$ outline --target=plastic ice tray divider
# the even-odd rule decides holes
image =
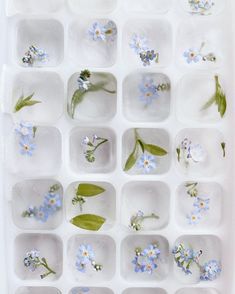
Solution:
[[[26,170],[20,170],[22,166],[17,166],[18,159],[12,162],[13,169],[9,169],[9,163],[6,159],[12,157],[7,150],[4,167],[4,215],[7,270],[7,292],[13,294],[40,293],[69,293],[74,287],[89,287],[94,294],[104,293],[147,294],[163,294],[167,293],[188,294],[202,294],[233,293],[234,288],[232,276],[234,260],[232,231],[234,227],[232,216],[233,193],[234,189],[232,168],[233,158],[233,139],[233,85],[231,60],[234,60],[231,41],[234,25],[232,21],[232,1],[216,1],[216,7],[211,16],[198,16],[192,17],[184,10],[186,1],[154,0],[125,1],[117,0],[43,0],[39,1],[23,0],[7,0],[7,15],[6,22],[8,27],[7,44],[8,52],[2,77],[3,120],[2,136],[6,147],[13,126],[12,121],[20,119],[23,114],[43,128],[52,128],[56,130],[61,152],[57,152],[58,159],[50,169],[40,168],[40,158],[37,168],[26,166]],[[99,73],[106,72],[112,74],[117,83],[117,100],[113,97],[113,104],[109,105],[111,114],[104,118],[85,120],[71,120],[67,114],[67,99],[72,90],[71,81],[73,75],[88,66],[91,71]],[[43,186],[44,181],[58,181],[63,185],[64,209],[60,219],[41,227],[29,228],[17,218],[17,209],[13,202],[17,185],[24,185],[26,181]],[[169,252],[176,240],[186,240],[192,238],[194,244],[203,244],[222,258],[223,273],[220,279],[211,283],[185,284],[174,274],[172,257]],[[151,129],[160,131],[160,139],[169,138],[168,144],[170,153],[167,164],[160,174],[144,175],[128,174],[122,171],[125,149],[125,137],[132,128],[138,128],[151,139]],[[171,83],[170,103],[160,121],[145,117],[128,118],[128,101],[123,101],[123,97],[128,98],[128,81],[132,81],[133,75],[148,72],[166,76]],[[112,208],[106,225],[97,233],[79,230],[68,222],[73,212],[70,207],[71,187],[80,182],[93,182],[106,185],[110,194],[110,203],[101,203],[100,212],[105,211],[108,205]],[[185,133],[196,132],[196,138],[207,137],[211,130],[227,143],[227,157],[223,165],[218,164],[214,170],[201,168],[188,175],[181,172],[175,158],[176,139]],[[217,72],[223,79],[228,99],[228,109],[226,117],[222,120],[215,118],[202,121],[193,114],[187,117],[188,111],[193,111],[184,100],[182,93],[189,91],[185,86],[188,79],[204,80],[204,74],[210,79]],[[72,164],[71,152],[72,138],[85,128],[92,129],[101,128],[103,132],[109,132],[113,145],[111,163],[105,168],[100,167],[96,173],[92,173],[84,167],[82,171]],[[209,186],[216,193],[215,209],[218,213],[217,217],[197,229],[189,229],[181,224],[182,213],[180,188],[188,180],[196,180],[202,185]],[[196,37],[188,33],[191,27],[205,33],[209,31],[209,40],[213,40],[218,50],[219,59],[218,66],[188,67],[183,65],[181,55],[183,49],[190,46],[191,41],[201,36],[196,32]],[[141,245],[158,240],[168,263],[161,268],[158,277],[135,276],[129,263],[134,254],[134,245]],[[82,46],[86,26],[99,19],[112,19],[118,27],[117,45],[104,57],[99,59],[102,49],[95,53],[94,48]],[[132,33],[143,28],[147,30],[160,50],[163,57],[159,65],[143,69],[135,57],[131,55],[127,42]],[[39,246],[57,268],[57,276],[40,282],[36,275],[30,278],[23,268],[17,253],[30,249],[31,242]],[[106,266],[105,270],[97,275],[92,272],[82,278],[74,269],[74,253],[79,240],[90,242],[97,250],[97,255]],[[22,86],[28,91],[32,91],[32,83],[35,83],[37,90],[49,98],[45,111],[41,104],[38,112],[33,114],[26,109],[17,115],[10,116],[11,108]],[[162,217],[157,227],[147,226],[141,233],[133,233],[127,228],[130,215],[140,206],[157,205],[158,201],[162,204],[157,208]],[[33,36],[35,42],[48,49],[52,58],[46,67],[26,69],[20,66],[19,61]],[[212,37],[216,29],[220,29],[220,35],[218,39]],[[141,195],[145,191],[148,201],[143,202]],[[180,108],[180,102],[189,107],[185,109]],[[132,208],[133,193],[137,195]],[[196,87],[191,94],[196,96]],[[49,111],[57,107],[57,112]],[[2,270],[4,278],[5,264]],[[81,47],[77,42],[80,37]],[[157,39],[158,33],[162,38]],[[23,200],[27,202],[27,195]],[[107,253],[106,257],[102,249]]]

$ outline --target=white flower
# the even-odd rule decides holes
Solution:
[[[86,80],[81,79],[83,78],[79,78],[78,81],[78,86],[80,90],[87,91],[88,90],[90,85],[90,81]]]
[[[189,152],[190,150],[190,155],[193,161],[196,162],[204,162],[207,156],[207,154],[203,147],[199,144],[191,144],[190,148]]]
[[[82,141],[82,145],[88,145],[90,142],[90,140],[88,136],[85,136]]]

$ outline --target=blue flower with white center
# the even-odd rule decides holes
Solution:
[[[185,249],[181,250],[180,254],[181,260],[185,261],[183,262],[188,262],[194,259],[194,252],[193,250],[189,248],[190,249]]]
[[[153,244],[149,245],[146,249],[143,250],[142,255],[143,256],[148,258],[149,259],[153,260],[159,258],[161,252],[160,251],[157,247],[156,245],[151,245]]]
[[[22,121],[20,123],[16,125],[15,132],[21,136],[21,137],[25,137],[32,138],[34,134],[33,130],[33,126],[30,122],[26,122]]]
[[[183,53],[183,55],[185,58],[187,63],[189,64],[194,62],[195,63],[201,62],[202,58],[201,54],[199,50],[194,48],[191,48],[189,49]]]
[[[88,244],[83,244],[81,245],[80,246],[78,252],[77,257],[80,262],[82,262],[82,264],[86,264],[93,261],[95,258],[94,252],[92,246]]]
[[[156,168],[156,164],[155,157],[151,155],[145,154],[146,153],[142,154],[140,158],[137,163],[137,167],[140,169],[144,169],[142,170],[146,173],[149,173]]]
[[[88,31],[89,34],[94,41],[105,41],[106,39],[106,32],[105,34],[106,30],[105,27],[101,24],[97,22],[94,22],[92,25],[92,26]]]
[[[135,34],[134,33],[131,39],[131,42],[129,44],[130,48],[134,50],[133,51],[137,54],[140,55],[140,53],[144,52],[148,50],[149,50],[148,43],[148,41],[146,37]]]
[[[146,51],[140,52],[140,58],[143,63],[144,66],[146,66],[150,65],[150,62],[154,60],[157,60],[157,52],[156,54],[154,50],[148,50]]]
[[[218,278],[221,273],[222,270],[220,262],[219,262],[215,260],[212,260],[208,262],[203,266],[203,269],[200,278],[203,281],[212,281]]]
[[[151,104],[153,100],[159,97],[159,94],[157,88],[154,83],[153,79],[148,77],[144,77],[142,81],[139,86],[140,94],[139,99],[147,105]]]
[[[204,212],[210,209],[209,205],[210,203],[210,199],[204,199],[200,197],[196,197],[195,201],[193,205],[195,207],[200,211],[198,212]]]
[[[190,214],[189,213],[186,217],[188,221],[188,224],[192,225],[196,225],[200,222],[202,217],[199,211],[197,210],[192,211]]]
[[[19,143],[19,144],[21,148],[20,152],[22,155],[26,155],[31,156],[33,155],[33,151],[35,150],[36,146],[28,137],[22,137]]]
[[[62,201],[60,195],[55,193],[48,193],[47,195],[46,193],[44,200],[44,204],[47,208],[53,212],[57,211],[58,210],[62,207]]]
[[[147,274],[152,274],[155,269],[157,268],[157,264],[155,263],[153,259],[145,259],[142,264],[143,269],[141,270],[144,272],[149,273]]]
[[[49,212],[48,207],[42,206],[40,206],[35,215],[35,219],[44,223],[47,222],[47,221],[49,217]]]

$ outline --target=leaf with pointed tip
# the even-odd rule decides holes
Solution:
[[[148,144],[144,144],[144,146],[145,150],[155,156],[165,156],[167,153],[167,151],[160,147],[156,145]]]
[[[124,171],[129,171],[135,164],[137,160],[137,142],[136,142],[133,152],[130,154],[125,164]]]
[[[106,220],[106,219],[100,216],[91,214],[82,214],[84,215],[79,215],[73,218],[70,222],[74,225],[82,229],[93,231],[98,231],[102,226]]]
[[[82,91],[79,89],[77,89],[74,93],[72,97],[70,108],[71,109],[68,109],[70,114],[73,119],[74,117],[75,111],[77,106],[83,101],[85,93],[86,93],[86,91]]]
[[[81,184],[79,184],[77,189],[76,191],[76,195],[82,196],[85,197],[91,197],[96,196],[106,191],[105,190],[105,189],[99,186],[93,184],[83,183]]]

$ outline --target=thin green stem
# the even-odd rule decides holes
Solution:
[[[108,139],[102,138],[100,138],[102,141],[96,145],[94,149],[93,150],[94,153],[97,149],[98,148],[100,148],[98,147],[107,142],[108,142]]]

